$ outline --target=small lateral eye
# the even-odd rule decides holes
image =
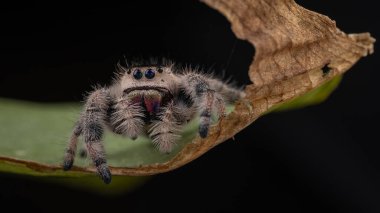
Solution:
[[[135,71],[134,69],[133,76],[134,78],[138,80],[142,78],[143,76],[143,74],[140,69],[136,69]]]
[[[164,72],[162,71],[164,70],[160,67],[156,70],[160,73]]]
[[[155,74],[155,71],[151,69],[147,69],[145,72],[145,76],[147,79],[151,79],[154,78]]]

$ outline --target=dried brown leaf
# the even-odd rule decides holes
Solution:
[[[373,52],[373,44],[375,40],[367,33],[348,35],[336,28],[335,22],[325,16],[305,9],[296,4],[293,0],[242,0],[238,1],[224,0],[202,0],[206,4],[222,13],[231,23],[233,31],[238,38],[246,40],[255,46],[256,54],[249,70],[249,76],[252,83],[246,87],[245,91],[247,95],[244,100],[240,100],[236,105],[234,111],[224,118],[213,127],[206,139],[197,138],[186,146],[172,159],[165,163],[143,166],[136,168],[111,168],[113,175],[145,175],[161,173],[177,168],[197,158],[215,146],[232,137],[274,106],[285,102],[301,95],[315,88],[337,76],[345,72],[362,57]],[[42,169],[53,172],[61,168],[31,162],[28,167],[38,170]],[[75,168],[76,171],[93,172],[94,168]],[[18,163],[23,163],[13,159],[0,159]]]
[[[239,1],[221,0],[203,0],[206,4],[222,13],[231,23],[233,31],[238,38],[249,41],[256,48],[256,54],[249,70],[250,81],[254,82],[246,87],[247,98],[237,103],[234,111],[212,128],[209,136],[205,139],[197,138],[189,144],[174,158],[167,163],[128,169],[124,168],[114,168],[113,172],[119,174],[138,175],[153,174],[168,171],[179,167],[193,160],[206,152],[213,147],[230,138],[257,119],[261,115],[274,105],[282,103],[299,96],[317,87],[336,76],[345,72],[362,57],[372,53],[374,40],[369,33],[347,35],[336,27],[335,22],[325,16],[305,9],[296,4],[293,0],[243,0]]]

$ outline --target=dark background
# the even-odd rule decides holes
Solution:
[[[0,174],[0,205],[5,208],[47,211],[55,210],[72,211],[80,209],[84,211],[116,211],[116,207],[126,212],[179,211],[210,212],[251,212],[291,211],[296,212],[380,212],[380,166],[378,130],[379,124],[378,84],[380,61],[377,53],[359,61],[345,76],[340,86],[325,103],[295,111],[272,114],[263,117],[235,136],[235,141],[231,140],[217,147],[198,159],[177,170],[156,176],[134,192],[112,197],[103,196],[42,181],[6,174]],[[182,63],[197,64],[217,70],[223,70],[241,85],[248,82],[246,72],[255,50],[246,42],[237,40],[231,31],[228,21],[217,12],[196,1],[174,1],[129,1],[125,4],[101,5],[29,5],[22,8],[18,5],[0,9],[0,97],[46,102],[81,101],[84,93],[91,89],[92,84],[109,84],[116,63],[122,55],[142,57],[154,56],[171,58]],[[376,23],[380,19],[376,1],[363,0],[359,1],[296,1],[307,8],[322,13],[337,21],[338,27],[346,32],[371,32],[374,37],[379,37],[379,28]]]

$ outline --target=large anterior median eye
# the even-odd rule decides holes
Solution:
[[[143,76],[143,74],[140,69],[136,69],[135,71],[134,69],[133,76],[134,78],[138,80],[142,78]]]
[[[145,76],[147,79],[151,79],[154,78],[155,74],[155,71],[151,69],[147,69],[145,72]]]

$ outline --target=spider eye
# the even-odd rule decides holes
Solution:
[[[147,69],[145,72],[145,76],[147,79],[151,79],[154,78],[155,74],[155,71],[151,69]]]
[[[138,80],[142,78],[143,76],[143,74],[140,69],[136,69],[135,71],[134,69],[133,76],[134,78]]]
[[[160,73],[164,72],[163,71],[163,70],[160,66],[157,71]]]

